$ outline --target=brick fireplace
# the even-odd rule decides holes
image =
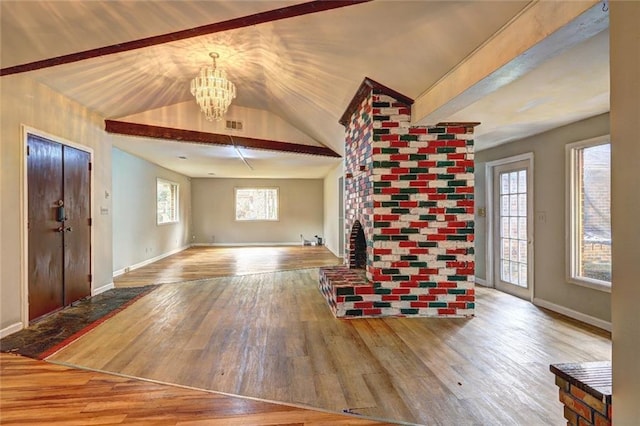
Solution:
[[[319,287],[336,317],[411,316],[464,317],[473,316],[475,304],[474,283],[474,179],[473,128],[477,123],[443,123],[433,126],[411,126],[411,99],[366,77],[340,121],[345,127],[345,232],[347,244],[345,266],[321,268]]]

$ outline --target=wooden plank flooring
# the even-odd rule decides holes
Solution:
[[[346,425],[374,426],[382,423],[341,415],[308,410],[301,408],[229,396],[90,371],[75,369],[9,354],[0,353],[0,423],[4,425],[82,425],[97,424],[196,425],[292,425]]]
[[[325,246],[287,246],[223,247],[196,246],[135,270],[130,271],[115,278],[114,283],[116,287],[128,287],[162,283],[177,282],[224,276],[240,275],[328,266],[341,264],[341,259],[335,256]]]
[[[220,278],[163,285],[48,360],[204,389],[310,406],[340,412],[345,409],[373,417],[431,425],[555,425],[565,424],[549,363],[610,360],[610,339],[608,334],[535,307],[527,302],[490,289],[479,288],[476,319],[372,319],[338,320],[333,317],[317,289],[317,269],[310,269]]]

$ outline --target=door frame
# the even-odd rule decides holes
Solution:
[[[343,264],[346,260],[345,252],[346,242],[346,232],[344,228],[345,220],[345,204],[344,200],[345,188],[345,179],[344,175],[338,176],[338,246],[338,257],[343,258]]]
[[[27,157],[28,135],[38,136],[59,144],[64,145],[89,153],[91,163],[94,164],[94,150],[87,146],[79,144],[23,124],[21,126],[21,157],[20,166],[21,170],[20,177],[20,215],[22,222],[20,234],[20,240],[22,249],[20,259],[21,271],[20,275],[21,287],[21,319],[23,328],[29,327],[28,284],[28,256],[29,252],[28,237],[28,170]],[[94,258],[94,223],[90,228],[90,274],[95,277],[94,269],[95,265]],[[94,210],[95,206],[94,199],[94,168],[92,167],[90,171],[90,217],[95,218]],[[94,281],[92,279],[91,286],[91,294],[93,294]]]
[[[485,165],[485,172],[486,216],[487,222],[486,227],[487,231],[485,265],[487,284],[490,287],[496,288],[495,282],[494,265],[495,261],[494,257],[495,235],[494,217],[495,213],[494,208],[495,204],[494,195],[494,169],[498,166],[520,161],[528,161],[528,168],[529,172],[527,177],[528,193],[531,192],[528,198],[527,213],[531,228],[531,235],[529,236],[531,243],[529,243],[527,273],[531,289],[530,302],[534,303],[535,293],[534,260],[535,244],[535,235],[534,204],[535,200],[534,183],[534,152],[525,153],[488,162]]]

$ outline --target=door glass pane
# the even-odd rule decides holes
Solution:
[[[509,238],[517,239],[518,237],[518,218],[516,217],[510,217],[509,219],[510,223],[510,227]]]
[[[525,287],[527,286],[527,265],[523,263],[521,263],[519,264],[520,268],[520,274],[519,276],[520,280],[520,284]]]
[[[502,281],[509,282],[510,282],[510,267],[509,269],[510,262],[507,260],[502,260],[501,262],[502,266],[501,277]]]
[[[511,172],[513,173],[509,173],[510,181],[510,193],[515,194],[513,193],[518,193],[518,176],[517,172]]]
[[[521,263],[526,265],[527,261],[527,242],[525,241],[520,241],[522,240],[518,241],[519,247],[519,256],[518,261]]]
[[[509,178],[508,174],[502,174],[501,177],[501,194],[507,194],[510,192],[509,189]]]
[[[526,187],[527,185],[526,170],[522,170],[518,172],[518,183],[519,191],[517,191],[521,193],[525,193],[527,192]]]
[[[518,241],[516,240],[511,240],[510,243],[510,260],[513,261],[517,261],[518,259]]]
[[[518,194],[518,215],[526,217],[527,213],[527,197],[526,193],[522,194]]]
[[[509,216],[509,197],[507,194],[506,196],[502,196],[500,197],[501,203],[501,216]]]
[[[510,281],[515,284],[520,285],[519,278],[519,263],[517,262],[510,262],[510,271],[511,277]]]
[[[509,201],[510,205],[509,214],[511,216],[517,216],[518,214],[518,196],[515,194],[509,196]]]
[[[527,274],[528,237],[527,216],[527,170],[519,170],[500,173],[499,177],[500,185],[500,192],[499,196],[500,202],[499,216],[500,232],[500,266],[501,280],[517,286],[528,287]]]
[[[520,240],[527,240],[527,218],[525,217],[519,217],[518,220],[518,237],[516,237]]]
[[[502,247],[501,254],[501,258],[504,259],[508,260],[509,259],[510,245],[510,240],[505,238],[503,238],[501,243]]]

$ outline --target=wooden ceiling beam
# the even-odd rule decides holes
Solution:
[[[276,9],[193,28],[116,44],[32,62],[0,69],[0,76],[22,73],[103,56],[109,55],[200,36],[222,32],[285,19],[349,6],[367,2],[372,0],[339,0],[325,1],[317,0]]]
[[[275,151],[318,156],[341,158],[341,155],[326,147],[252,138],[241,136],[232,136],[224,134],[211,133],[150,125],[111,120],[105,120],[105,130],[110,133],[159,139],[188,143],[233,146],[241,148]]]

